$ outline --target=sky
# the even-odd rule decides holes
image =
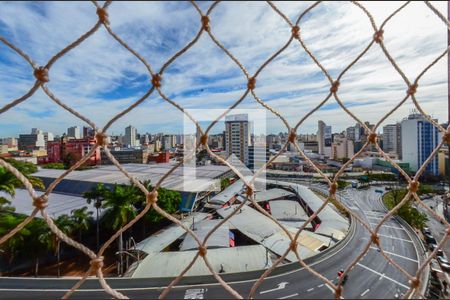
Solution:
[[[50,70],[48,87],[63,102],[84,115],[102,127],[116,114],[139,99],[151,86],[151,79],[144,65],[109,35],[102,26],[96,33],[56,62]],[[51,57],[92,27],[97,19],[95,6],[89,2],[0,2],[0,35],[24,51],[39,65],[45,65]],[[199,14],[189,2],[113,2],[108,9],[111,28],[136,51],[157,71],[173,55],[194,38],[200,26]],[[163,75],[162,90],[168,97],[186,109],[225,109],[242,96],[245,91],[247,80],[237,65],[204,33],[197,43],[168,67]],[[263,63],[287,42],[291,34],[289,25],[265,2],[223,2],[216,6],[210,16],[211,32],[243,65],[253,75]],[[255,91],[259,98],[281,113],[292,126],[323,100],[329,92],[330,85],[325,76],[303,49],[295,40],[292,44],[258,75]],[[302,36],[307,46],[334,78],[370,43],[373,33],[370,21],[361,9],[349,2],[323,2],[306,14],[300,23]],[[423,69],[441,54],[447,48],[447,34],[445,24],[422,2],[412,2],[386,24],[384,36],[385,47],[412,82]],[[407,88],[401,77],[390,63],[378,45],[374,44],[362,59],[342,77],[338,93],[344,104],[362,120],[375,123],[402,99]],[[60,135],[70,126],[88,125],[56,104],[39,89],[34,95],[24,102],[0,115],[0,137],[16,136],[20,133],[27,133],[34,127]],[[123,135],[125,126],[132,125],[141,133],[183,133],[183,114],[155,93],[140,105],[113,124],[107,133]],[[35,82],[29,64],[12,50],[0,42],[0,107],[25,94]],[[447,119],[447,57],[445,56],[421,78],[416,96],[423,109],[442,123]],[[336,133],[356,123],[332,98],[321,109],[311,115],[299,128],[299,133],[316,133],[318,120],[324,120]],[[377,27],[404,2],[366,2],[362,3],[373,16]],[[276,6],[293,21],[314,2],[275,2]],[[413,108],[413,101],[409,100],[381,125],[401,121]],[[268,132],[285,132],[286,128],[278,118],[269,112],[266,120]],[[237,108],[242,109],[262,109],[250,94]],[[446,2],[431,2],[442,14],[447,15]],[[198,2],[200,7],[205,13],[212,2]]]

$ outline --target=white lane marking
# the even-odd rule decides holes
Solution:
[[[278,284],[276,288],[271,289],[259,292],[261,293],[259,294],[263,294],[279,290],[284,289],[288,283],[289,282],[282,282]]]
[[[395,229],[407,231],[405,229],[401,227],[391,226],[383,224],[380,226],[383,227]],[[375,223],[369,222],[370,225],[375,225],[375,226],[379,224],[377,223]]]
[[[384,253],[394,256],[402,258],[410,261],[418,263],[417,262],[417,260],[407,257],[391,252],[384,250]],[[370,247],[370,249],[377,250],[379,249],[376,247]]]
[[[395,283],[400,286],[405,287],[403,288],[409,289],[409,287],[397,281],[396,280],[389,277],[374,270],[366,266],[359,263],[357,263],[357,265],[376,274],[380,276],[382,276],[387,279]]]
[[[414,243],[411,240],[407,240],[405,239],[392,236],[384,235],[382,234],[378,234],[378,236],[383,237],[394,239],[396,240],[400,240],[405,242]]]
[[[306,291],[309,292],[310,292],[314,290],[314,288],[311,288]]]
[[[362,297],[367,294],[370,290],[371,289],[366,289],[360,296]]]
[[[382,273],[380,277],[379,276],[379,281],[383,279],[385,277],[385,273]]]
[[[300,294],[296,293],[294,294],[293,294],[285,296],[284,296],[276,299],[285,299],[294,297],[299,295]]]
[[[319,288],[325,285],[323,284],[321,284],[316,287],[320,287]]]
[[[335,290],[327,284],[324,285],[333,293],[334,296]],[[344,299],[341,295],[340,299]]]

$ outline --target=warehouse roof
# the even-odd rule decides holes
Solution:
[[[173,224],[169,226],[138,243],[136,246],[136,249],[143,251],[149,254],[161,251],[178,239],[183,236],[186,232],[182,227],[176,224]],[[196,212],[185,218],[180,222],[184,225],[189,228],[191,228],[193,221],[198,222],[205,219],[209,215],[206,213]]]
[[[224,248],[229,247],[229,228],[228,223],[225,222],[211,234],[208,239],[206,244],[207,248]],[[194,224],[195,229],[194,231],[197,236],[202,243],[206,236],[221,220],[204,220]],[[180,250],[183,251],[197,249],[199,245],[195,239],[189,234],[187,234],[180,247]]]
[[[48,205],[46,211],[50,217],[54,218],[59,216],[65,214],[69,215],[72,210],[81,208],[85,206],[88,208],[88,211],[94,212],[95,208],[91,205],[86,204],[86,199],[81,197],[77,196],[66,195],[57,193],[49,193]],[[27,190],[23,189],[16,189],[16,193],[14,197],[11,197],[10,195],[0,191],[0,197],[4,197],[10,201],[11,201],[11,205],[15,207],[15,212],[23,214],[30,215],[34,211],[33,201]],[[43,192],[36,191],[37,195],[43,194]],[[37,213],[37,217],[41,217],[41,215]]]
[[[212,184],[212,179],[219,178],[229,171],[228,166],[212,165],[193,167],[179,167],[163,181],[162,187],[173,190],[191,192],[195,192],[207,190]],[[115,165],[106,165],[86,170],[70,172],[64,179],[72,188],[75,181],[80,183],[79,189],[84,191],[86,184],[80,184],[84,183],[128,184],[129,180]],[[157,182],[175,165],[172,163],[164,163],[160,164],[122,164],[123,168],[132,176],[142,181],[149,180],[153,183]],[[40,178],[48,178],[53,179],[58,177],[65,172],[65,170],[49,169],[41,169],[33,175]],[[191,176],[195,170],[195,178]],[[59,185],[64,185],[64,182]]]
[[[229,248],[209,249],[207,253],[207,258],[209,262],[213,267],[216,272],[220,272],[222,265],[224,273],[235,273],[265,269],[271,265],[271,260],[267,258],[268,253],[264,247],[260,245],[254,245],[250,246],[242,246]],[[165,252],[158,253],[141,261],[132,275],[133,278],[146,277],[174,277],[179,275],[188,265],[192,260],[198,251]],[[212,275],[202,258],[199,256],[192,266],[184,276],[189,276]]]

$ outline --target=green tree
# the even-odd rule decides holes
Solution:
[[[45,187],[42,181],[39,179],[30,175],[31,174],[37,172],[37,167],[31,163],[19,161],[12,159],[3,159],[9,163],[24,175],[30,182],[33,186],[40,189],[44,189]],[[14,197],[15,193],[15,189],[23,187],[23,184],[17,177],[4,167],[0,167],[0,190]]]
[[[137,208],[133,205],[136,204],[139,198],[136,192],[136,188],[134,186],[126,185],[119,185],[115,184],[112,190],[105,193],[105,197],[104,202],[102,207],[106,209],[103,216],[101,221],[113,230],[117,230],[125,225],[135,217],[137,213]]]
[[[104,200],[108,191],[102,183],[95,185],[90,191],[84,193],[83,196],[86,200],[88,204],[93,204],[93,205],[96,209],[96,246],[98,252],[99,246],[99,234],[100,230],[99,217],[99,211],[101,208]]]
[[[222,178],[220,182],[221,189],[222,191],[228,187],[231,183],[230,179],[228,178]]]
[[[74,222],[75,226],[74,225],[74,230],[78,235],[78,241],[80,241],[81,243],[82,237],[82,233],[88,230],[90,227],[92,216],[93,213],[88,211],[88,209],[85,205],[84,207],[77,209],[72,210],[70,218]]]
[[[33,257],[35,261],[35,267],[34,272],[36,277],[39,272],[39,258],[44,254],[54,249],[55,241],[52,231],[48,227],[46,223],[43,219],[39,218],[34,218],[26,227],[30,232],[26,240],[26,253]]]
[[[55,220],[54,221],[55,225],[66,235],[70,237],[71,237],[74,232],[78,227],[78,225],[73,218],[69,216],[64,214],[65,215],[61,215]],[[55,248],[57,257],[57,276],[60,277],[60,262],[61,244],[61,240],[55,235],[53,235],[54,239],[53,244],[52,246]]]
[[[8,257],[9,262],[11,263],[18,257],[22,254],[25,247],[27,238],[30,236],[31,232],[29,228],[25,227],[7,240],[7,241],[0,246],[3,251],[4,255]],[[0,236],[4,236],[19,225],[26,217],[25,215],[21,215],[15,214],[8,212],[0,212]]]

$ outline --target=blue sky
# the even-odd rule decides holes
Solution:
[[[50,71],[49,89],[62,101],[85,115],[100,127],[121,110],[130,105],[145,93],[150,86],[150,78],[143,64],[114,40],[103,27],[99,31],[54,64]],[[52,56],[92,27],[97,19],[94,4],[87,2],[0,2],[0,35],[19,47],[40,65],[44,65]],[[147,60],[154,70],[159,70],[163,63],[194,37],[199,27],[199,15],[189,2],[113,2],[109,9],[111,27],[116,33]],[[247,82],[241,70],[204,34],[196,44],[169,67],[163,77],[163,93],[187,109],[217,109],[228,107],[243,94]],[[290,28],[266,3],[226,2],[218,4],[210,16],[212,32],[242,63],[251,74],[286,42],[290,35]],[[327,95],[330,86],[325,77],[296,41],[258,75],[256,90],[257,95],[284,115],[292,126]],[[330,3],[326,2],[317,6],[300,24],[305,43],[334,78],[369,42],[374,34],[368,19],[356,5],[346,2]],[[378,45],[374,45],[364,57],[342,78],[339,95],[346,105],[363,121],[374,123],[399,102],[405,93],[406,87],[400,76],[390,64]],[[384,36],[385,46],[411,81],[422,69],[446,49],[447,35],[445,26],[423,2],[410,4],[387,24]],[[34,127],[60,134],[71,125],[87,125],[52,102],[40,89],[30,98],[16,107],[0,115],[0,137],[15,136]],[[153,93],[146,101],[114,124],[109,133],[123,133],[125,126],[132,124],[141,132],[182,132],[183,114]],[[24,60],[4,45],[0,43],[0,107],[25,94],[33,83],[32,70]],[[445,57],[426,74],[420,82],[417,97],[424,110],[442,122],[446,119],[447,81],[447,58]],[[336,103],[335,99],[330,99],[326,106],[311,116],[300,128],[300,132],[315,132],[320,119],[333,126],[333,131],[340,131],[355,123]],[[377,25],[404,2],[362,2],[373,15]],[[291,20],[295,20],[311,2],[275,2]],[[389,118],[384,124],[401,120],[414,107],[409,99],[406,104]],[[286,131],[281,121],[268,114],[268,132]],[[262,107],[249,95],[238,107],[246,109]],[[432,2],[442,13],[446,14],[446,3]],[[198,4],[205,12],[211,2],[202,2]]]

